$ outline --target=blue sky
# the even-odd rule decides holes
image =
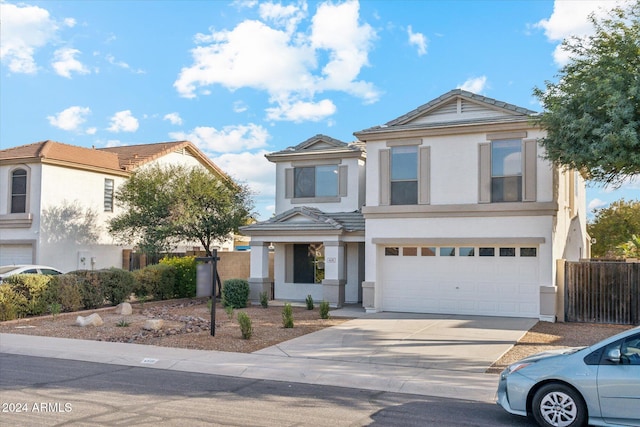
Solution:
[[[260,219],[267,219],[273,211],[276,167],[265,159],[263,154],[293,146],[320,132],[348,143],[355,139],[352,133],[393,119],[457,87],[537,111],[542,110],[531,89],[553,79],[567,58],[558,45],[565,36],[589,34],[588,14],[615,5],[615,1],[507,1],[338,1],[334,2],[180,1],[1,1],[0,9],[0,145],[6,148],[49,139],[74,145],[102,147],[190,139],[228,174],[252,187]],[[615,190],[598,186],[588,187],[589,211],[621,198],[640,199],[640,179]]]

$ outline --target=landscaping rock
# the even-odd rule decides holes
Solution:
[[[164,322],[162,319],[148,319],[150,320],[146,320],[143,329],[151,331],[156,331],[160,330],[163,326]]]
[[[85,317],[79,315],[76,319],[76,324],[82,327],[91,326],[102,326],[104,323],[102,319],[99,314],[95,313]]]
[[[116,314],[125,315],[131,315],[132,313],[132,307],[130,303],[125,302],[116,306]]]

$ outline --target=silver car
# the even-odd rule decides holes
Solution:
[[[56,275],[63,274],[63,272],[55,268],[47,266],[41,265],[26,265],[22,264],[20,265],[12,265],[0,266],[0,284],[6,277],[18,274],[35,274],[52,275]]]
[[[497,394],[497,403],[510,413],[525,416],[532,416],[540,426],[574,427],[587,425],[604,426],[640,426],[640,326],[606,339],[590,347],[572,348],[545,352],[530,356],[511,365],[501,373]]]

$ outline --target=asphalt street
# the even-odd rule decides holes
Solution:
[[[55,426],[62,425],[87,426],[319,426],[534,426],[529,420],[509,415],[493,403],[351,388],[347,382],[341,387],[259,379],[252,379],[196,373],[0,353],[0,426]]]

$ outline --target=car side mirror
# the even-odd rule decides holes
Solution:
[[[607,357],[608,360],[615,363],[620,363],[621,357],[621,353],[620,349],[613,349],[608,352]]]

